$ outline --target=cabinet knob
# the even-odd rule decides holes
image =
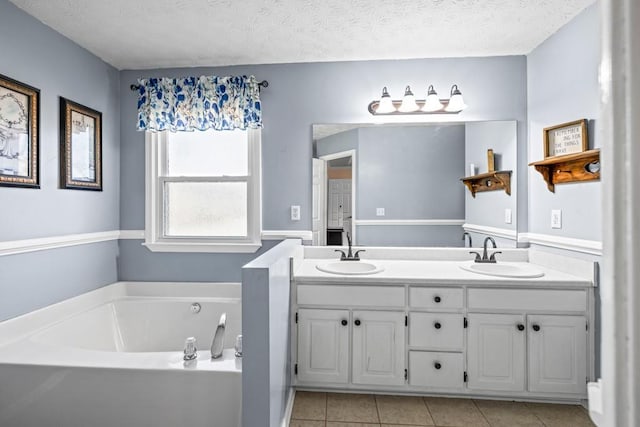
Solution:
[[[361,322],[359,319],[356,319],[354,322],[356,326],[360,326]]]
[[[522,324],[518,324],[517,327],[517,328],[519,331],[523,331],[525,328],[526,327]]]
[[[540,330],[540,326],[536,324],[535,323],[532,327],[533,330],[537,332],[538,331]]]
[[[349,322],[345,319],[342,319],[341,322],[342,326],[346,326],[348,323]]]
[[[440,329],[441,328],[441,324],[439,322],[435,322],[434,325],[434,326],[436,329]]]
[[[435,362],[434,364],[434,368],[437,370],[441,369],[441,363],[439,362]]]
[[[435,303],[440,303],[441,301],[441,297],[439,296],[435,296],[434,299]]]

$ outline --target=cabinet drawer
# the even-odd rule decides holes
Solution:
[[[411,287],[409,293],[409,303],[411,308],[432,308],[455,309],[461,309],[463,306],[463,288],[438,288],[416,287]]]
[[[462,353],[445,353],[433,352],[411,351],[409,354],[409,385],[434,388],[462,389],[464,380],[463,358]]]
[[[357,307],[378,306],[387,308],[404,307],[405,303],[405,293],[404,286],[357,286],[335,285],[299,285],[297,288],[297,305],[331,305]]]
[[[463,338],[464,320],[462,314],[439,313],[410,313],[409,318],[409,342],[410,346],[421,347],[426,347],[438,350],[461,350],[463,346]]]
[[[587,295],[585,290],[521,289],[478,289],[470,288],[468,291],[468,305],[470,310],[476,309],[491,310],[538,310],[584,312],[587,308]]]

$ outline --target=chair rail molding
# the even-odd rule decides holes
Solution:
[[[471,232],[479,233],[516,241],[518,237],[516,230],[510,230],[512,229],[494,227],[474,224],[464,223],[462,226],[464,231]]]
[[[533,233],[518,233],[518,243],[526,243],[533,244],[567,250],[594,255],[602,256],[602,241],[579,239],[553,235]]]
[[[4,256],[51,249],[115,240],[119,240],[121,232],[118,230],[95,232],[89,233],[73,234],[27,239],[0,242],[0,256]]]

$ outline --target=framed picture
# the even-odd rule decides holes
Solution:
[[[571,154],[583,152],[587,150],[588,143],[587,126],[587,119],[579,120],[545,128],[543,129],[544,147],[544,158]]]
[[[61,188],[102,191],[102,164],[101,125],[102,113],[61,97],[60,106],[61,133],[60,138],[60,162]]]
[[[0,74],[0,185],[33,188],[39,188],[39,97],[40,91],[37,89],[4,76]]]

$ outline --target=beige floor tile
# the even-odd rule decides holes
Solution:
[[[367,423],[379,423],[378,413],[374,396],[373,395],[359,394],[328,393],[327,398],[327,421],[333,421]]]
[[[352,423],[346,422],[348,423],[340,422],[327,422],[327,427],[380,427],[380,424],[374,423],[376,424],[366,423]]]
[[[489,425],[484,417],[472,400],[468,399],[440,398],[432,397],[424,397],[425,402],[436,426],[467,427],[489,427]]]
[[[547,404],[541,403],[526,403],[527,407],[548,427],[595,427],[588,415],[581,406],[575,405]]]
[[[418,397],[402,396],[375,396],[381,423],[390,424],[402,424],[409,425],[430,426],[434,425],[432,418],[422,398]]]
[[[325,427],[325,421],[300,420],[291,420],[289,426],[290,427]]]
[[[542,423],[524,403],[504,401],[476,400],[475,402],[482,413],[492,427],[543,427]]]
[[[292,414],[292,419],[301,420],[319,420],[323,421],[326,420],[326,393],[306,392],[296,392]]]

